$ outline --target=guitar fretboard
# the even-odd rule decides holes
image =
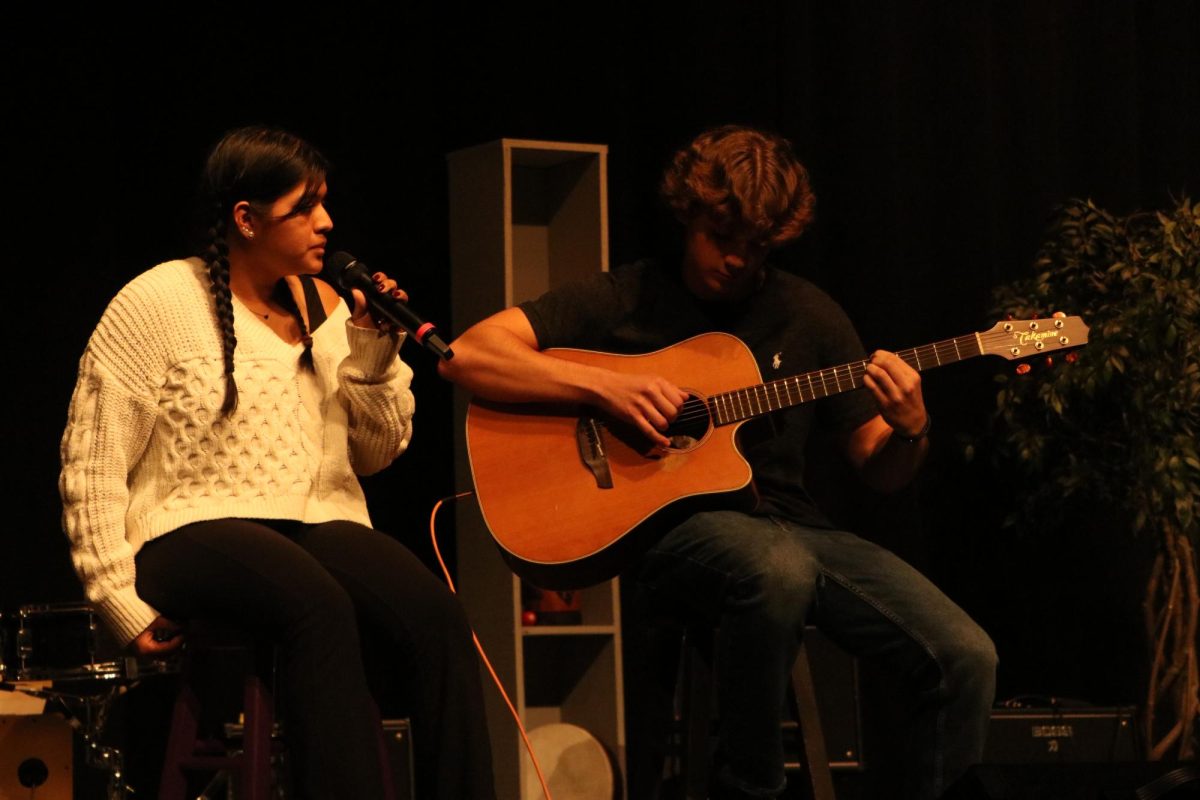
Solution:
[[[793,376],[710,396],[706,402],[715,425],[726,425],[829,396],[862,388],[862,379],[869,361],[863,360]],[[921,371],[983,355],[985,351],[977,334],[969,334],[897,352],[898,356],[917,371]]]

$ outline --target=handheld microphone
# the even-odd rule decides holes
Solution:
[[[410,309],[406,303],[379,292],[366,266],[348,253],[340,251],[329,256],[329,265],[335,272],[340,285],[347,291],[356,288],[362,291],[371,310],[379,318],[405,330],[418,342],[438,357],[447,361],[453,358],[453,350],[440,338],[434,325],[424,321]]]

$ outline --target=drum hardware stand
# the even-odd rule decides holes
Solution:
[[[107,800],[125,800],[135,791],[125,784],[122,754],[118,748],[101,745],[100,740],[113,701],[127,690],[127,686],[113,686],[103,693],[77,694],[56,689],[36,689],[6,681],[0,681],[0,690],[20,693],[54,703],[62,710],[69,725],[81,734],[84,746],[85,764],[90,767],[104,770],[108,773]]]
[[[126,784],[123,756],[119,748],[104,745],[101,740],[115,700],[148,676],[178,673],[179,658],[141,660],[130,655],[117,655],[116,642],[105,639],[93,606],[82,602],[29,604],[19,607],[15,639],[9,641],[9,625],[0,624],[0,691],[17,692],[52,703],[82,740],[85,766],[105,771],[108,778],[106,800],[126,800],[136,792]],[[4,659],[16,655],[18,669],[10,673]],[[36,687],[33,681],[50,681],[50,688]],[[0,623],[6,623],[5,615],[0,613]]]

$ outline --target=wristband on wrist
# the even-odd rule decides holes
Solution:
[[[925,422],[920,430],[914,435],[910,437],[900,433],[897,429],[893,429],[893,436],[903,442],[910,444],[915,443],[928,436],[931,426],[931,415],[927,413]]]

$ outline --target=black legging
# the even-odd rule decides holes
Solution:
[[[383,795],[376,719],[367,672],[377,691],[398,692],[412,720],[417,794],[423,798],[494,798],[490,754],[478,670],[467,622],[457,601],[411,552],[390,537],[355,523],[338,521],[314,525],[287,522],[222,519],[188,525],[148,542],[137,555],[137,594],[171,619],[212,619],[231,623],[275,641],[281,649],[281,702],[297,788],[303,797],[375,800]]]

